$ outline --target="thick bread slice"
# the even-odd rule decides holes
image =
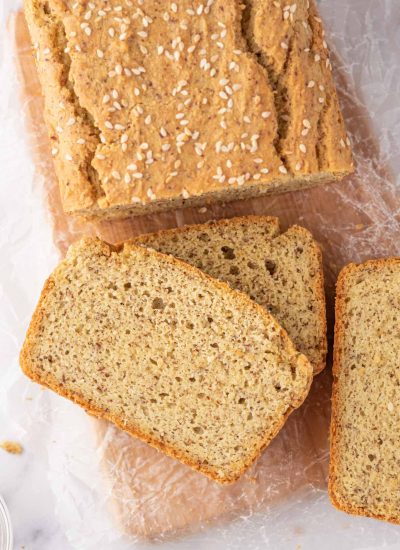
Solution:
[[[199,268],[214,277],[228,282],[231,287],[246,293],[258,303],[270,311],[287,332],[298,350],[306,355],[313,366],[314,374],[320,372],[325,366],[327,348],[326,333],[326,316],[324,286],[321,251],[308,230],[298,226],[293,226],[284,233],[280,233],[278,217],[249,216],[216,221],[207,224],[195,225],[140,236],[133,241],[151,247],[163,253],[171,254]]]
[[[340,274],[337,286],[334,362],[334,381],[332,403],[330,476],[329,483],[330,498],[336,507],[348,513],[373,517],[400,524],[400,434],[399,429],[400,373],[400,259],[393,258],[366,262],[360,265],[350,264]]]
[[[115,248],[97,239],[84,238],[70,248],[67,256],[48,279],[31,323],[21,354],[21,367],[31,378],[78,403],[95,415],[107,418],[123,429],[222,483],[236,480],[280,430],[290,412],[301,404],[307,395],[312,378],[312,368],[307,359],[296,351],[287,335],[270,314],[243,294],[233,290],[229,286],[174,258],[130,244]]]

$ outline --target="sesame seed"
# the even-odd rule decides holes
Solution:
[[[120,173],[117,171],[115,170],[111,172],[112,177],[115,179],[120,180],[121,178]]]
[[[303,125],[304,127],[309,129],[311,128],[311,124],[309,120],[308,119],[304,119],[303,121]]]
[[[75,124],[76,120],[74,117],[70,117],[72,118],[69,118],[66,124],[67,126],[71,126]]]
[[[113,129],[113,126],[111,122],[109,121],[105,121],[105,127],[109,129]]]
[[[143,176],[143,174],[139,172],[135,172],[133,175],[133,177],[137,179],[141,179]]]
[[[147,115],[144,121],[146,125],[152,124],[151,123],[152,119],[151,115]]]
[[[110,27],[108,30],[108,33],[110,37],[114,37],[115,36],[115,32],[114,28]]]
[[[165,152],[169,150],[171,147],[171,145],[167,143],[163,144],[161,147],[162,151],[166,151]]]
[[[343,139],[341,137],[340,144],[342,148],[345,148],[346,145]]]
[[[160,46],[157,46],[157,51],[158,55],[161,55],[164,51],[164,47],[162,45],[158,45]]]
[[[114,128],[117,130],[125,130],[125,126],[118,123],[114,125]]]
[[[188,199],[190,195],[189,194],[187,190],[185,189],[182,190],[182,195],[184,199]]]
[[[270,111],[266,111],[262,112],[262,115],[261,115],[263,119],[265,119],[270,118],[268,117],[272,114],[271,113]]]
[[[260,169],[260,172],[264,174],[268,174],[269,173],[269,169],[267,168],[264,168]]]
[[[302,165],[301,161],[300,163],[299,161],[297,164],[296,162],[295,169],[297,171],[299,171],[301,169]]]
[[[131,182],[131,178],[130,174],[126,173],[124,176],[124,180],[126,184],[129,184]]]
[[[299,149],[302,153],[306,153],[307,150],[305,144],[301,143],[299,145]]]
[[[346,143],[349,147],[351,144],[349,137],[346,137]]]
[[[52,148],[51,150],[51,154],[54,156],[58,153],[58,149],[56,148]]]
[[[264,161],[263,160],[262,158],[257,158],[253,159],[254,163],[259,164],[260,164]]]
[[[98,49],[97,49],[96,54],[97,52],[97,55],[99,58],[103,58],[104,56],[104,52],[102,50]]]
[[[324,103],[325,100],[324,97],[319,97],[318,99],[319,103],[322,103],[320,104]]]
[[[71,155],[70,154],[66,154],[65,156],[65,160],[67,161],[71,161],[73,160]]]
[[[110,96],[107,94],[103,96],[103,101],[102,99],[103,104],[105,104],[109,102],[110,100]]]
[[[287,50],[288,48],[288,44],[284,42],[281,42],[280,46],[282,47],[280,48]]]
[[[92,32],[90,27],[86,27],[84,30],[84,31],[87,36],[90,36],[91,35],[91,31]]]
[[[315,54],[314,58],[315,62],[319,62],[321,58],[319,54]]]
[[[137,165],[134,163],[132,163],[127,166],[127,170],[134,171],[138,170],[137,169]]]
[[[147,38],[148,34],[146,31],[140,31],[136,33],[138,34],[137,35],[141,38]]]
[[[260,179],[261,175],[260,173],[257,173],[253,175],[253,179],[256,180]]]
[[[281,165],[279,167],[279,171],[283,174],[287,174],[287,170],[285,166]]]
[[[307,85],[309,89],[310,88],[313,88],[315,85],[315,81],[311,80],[310,80]]]
[[[251,119],[247,116],[244,116],[243,118],[244,122],[249,123],[251,123]]]

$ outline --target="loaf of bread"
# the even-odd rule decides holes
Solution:
[[[334,382],[332,404],[330,477],[329,484],[330,497],[336,507],[349,513],[373,517],[400,524],[400,444],[399,421],[400,381],[400,259],[385,259],[366,262],[360,265],[350,264],[340,274],[337,287],[334,362]]]
[[[321,251],[308,230],[298,226],[294,226],[282,233],[279,228],[279,219],[274,217],[248,216],[198,225],[192,225],[151,234],[140,235],[134,242],[177,257],[213,276],[229,283],[231,287],[246,293],[255,301],[270,311],[288,333],[298,351],[306,355],[313,366],[314,374],[320,372],[325,366],[327,346],[326,337],[326,314]]]
[[[298,0],[294,3],[278,0],[205,0],[196,4],[189,0],[179,2],[98,0],[25,0],[25,12],[33,43],[45,102],[45,114],[65,211],[89,217],[112,218],[219,200],[228,200],[307,187],[340,178],[352,171],[352,158],[334,86],[324,33],[313,0]]]
[[[21,354],[21,367],[29,377],[81,405],[94,415],[106,418],[121,428],[222,483],[231,482],[239,477],[277,433],[292,410],[300,405],[307,395],[312,378],[312,368],[305,356],[297,352],[286,333],[268,312],[245,295],[210,277],[194,267],[150,249],[127,244],[116,248],[96,239],[85,238],[70,248],[67,256],[48,279],[30,325]]]

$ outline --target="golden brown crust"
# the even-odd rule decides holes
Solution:
[[[349,502],[338,492],[336,487],[338,476],[337,469],[338,459],[336,442],[338,437],[337,429],[338,425],[338,394],[339,390],[338,379],[341,367],[343,348],[343,340],[345,333],[345,322],[344,318],[345,308],[345,303],[348,287],[353,276],[362,270],[370,268],[378,270],[382,267],[388,265],[400,265],[400,258],[391,257],[382,259],[370,260],[361,264],[350,263],[342,269],[337,280],[336,291],[333,366],[332,409],[330,431],[330,454],[329,471],[328,494],[333,505],[338,509],[350,514],[364,516],[382,520],[396,524],[400,524],[400,516],[392,517],[374,513],[364,508],[354,506],[351,502]]]
[[[326,302],[325,297],[324,278],[322,252],[320,247],[308,230],[302,226],[294,225],[287,231],[299,233],[304,236],[305,239],[309,241],[311,251],[319,268],[315,281],[315,291],[320,308],[319,313],[320,322],[322,326],[323,338],[321,342],[321,359],[319,363],[313,365],[315,375],[319,374],[326,367],[327,339]],[[225,219],[213,220],[203,224],[198,224],[189,227],[194,227],[199,231],[206,229],[209,225],[227,227],[233,225],[251,225],[255,223],[267,223],[273,225],[274,229],[274,237],[280,234],[279,218],[270,216],[246,215]],[[155,233],[139,235],[131,240],[136,244],[146,244],[151,237],[156,236],[160,237],[185,233],[187,226],[184,226],[176,228],[161,230]]]
[[[236,472],[231,476],[220,477],[217,472],[210,467],[192,461],[177,449],[158,440],[132,426],[125,425],[121,419],[88,403],[84,398],[73,393],[62,387],[54,377],[40,378],[31,367],[30,350],[34,347],[36,334],[45,315],[44,302],[51,288],[55,285],[54,278],[57,274],[57,269],[47,280],[42,291],[39,301],[30,323],[20,356],[21,367],[25,374],[33,380],[51,389],[60,395],[69,399],[83,407],[92,415],[109,420],[123,430],[182,462],[221,483],[231,483],[240,477],[243,473],[257,458],[279,431],[292,411],[301,405],[308,393],[312,380],[312,367],[305,356],[296,352],[291,341],[283,328],[279,326],[270,314],[244,294],[232,289],[226,283],[214,279],[196,268],[185,263],[171,256],[167,256],[152,250],[126,243],[118,245],[111,245],[94,238],[84,237],[79,241],[78,246],[84,246],[94,242],[100,243],[103,255],[109,256],[112,250],[121,253],[132,248],[144,255],[154,255],[186,272],[189,276],[204,279],[211,286],[231,295],[239,304],[247,310],[251,308],[265,319],[269,324],[273,322],[285,340],[295,359],[297,368],[306,379],[303,393],[294,397],[291,405],[286,412],[273,434],[262,441],[257,452],[244,463],[240,471]]]
[[[112,218],[262,194],[303,188],[340,178],[352,171],[350,144],[346,136],[333,82],[322,26],[313,2],[299,0],[292,11],[271,0],[249,1],[246,8],[235,1],[214,0],[208,7],[185,20],[192,7],[191,2],[183,1],[175,11],[152,0],[141,7],[141,17],[136,17],[137,9],[113,0],[101,2],[92,11],[83,0],[25,0],[25,11],[36,55],[39,74],[45,98],[47,122],[65,211],[88,217]],[[220,60],[220,51],[226,51],[226,63]],[[113,18],[113,8],[118,9],[118,18]],[[130,19],[130,25],[120,23],[124,18]],[[170,59],[171,51],[178,59]]]

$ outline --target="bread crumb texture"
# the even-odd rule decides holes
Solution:
[[[190,0],[171,2],[128,0],[25,0],[25,12],[32,39],[45,101],[46,118],[65,211],[86,215],[110,217],[204,202],[213,199],[225,200],[268,192],[289,190],[339,178],[352,171],[352,157],[336,95],[324,32],[313,1],[300,0],[292,4],[270,0],[210,0],[195,4]]]
[[[0,448],[1,448],[5,451],[11,454],[22,454],[23,450],[23,449],[22,445],[17,442],[7,440],[5,441],[0,442]]]
[[[350,264],[340,274],[337,291],[334,364],[334,384],[331,435],[330,496],[335,506],[347,512],[378,518],[400,524],[400,446],[399,423],[400,379],[399,351],[400,347],[400,259],[387,259],[368,262],[360,265]]]
[[[230,286],[247,294],[272,314],[288,333],[298,351],[306,355],[313,366],[315,374],[319,372],[325,367],[327,346],[326,337],[326,317],[324,287],[321,252],[309,231],[299,226],[294,226],[285,232],[281,233],[278,219],[273,217],[247,216],[198,225],[192,225],[140,236],[133,242],[151,247],[163,253],[171,254],[200,269],[212,276],[227,282]]]
[[[312,377],[312,367],[304,356],[296,352],[286,333],[267,312],[244,295],[211,278],[189,265],[151,250],[127,244],[117,249],[95,239],[84,238],[70,249],[66,258],[56,269],[45,285],[38,307],[33,317],[21,355],[21,365],[28,376],[80,404],[93,414],[107,418],[123,429],[221,482],[232,482],[249,466],[280,429],[289,413],[301,404],[308,392]]]

